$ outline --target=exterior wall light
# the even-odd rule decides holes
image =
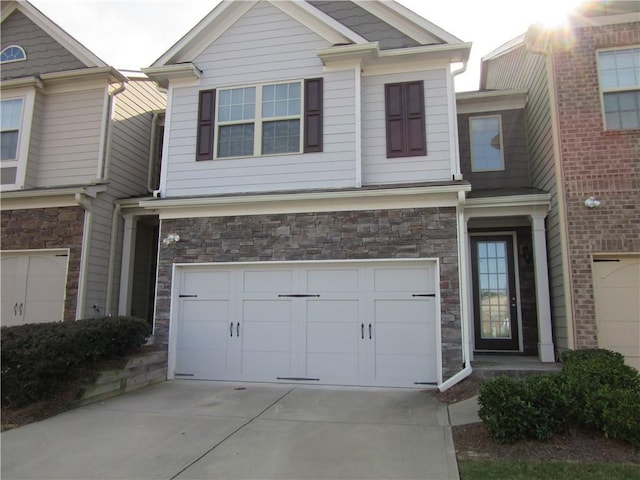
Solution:
[[[599,207],[601,205],[601,201],[597,199],[592,196],[591,196],[585,200],[584,203],[587,208],[591,208],[591,209]]]
[[[168,246],[179,241],[180,241],[180,235],[178,234],[172,233],[167,235],[167,237],[163,239],[163,244]]]

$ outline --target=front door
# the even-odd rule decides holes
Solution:
[[[505,235],[497,236],[476,236],[471,238],[474,303],[475,351],[519,351],[519,337],[517,315],[517,297],[516,293],[513,248],[513,237]]]

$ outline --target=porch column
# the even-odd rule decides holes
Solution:
[[[119,315],[129,315],[131,308],[131,291],[133,276],[133,266],[135,247],[137,223],[137,219],[131,215],[124,215],[124,230],[122,252],[122,258],[120,276],[120,285],[119,306],[118,311]]]
[[[555,362],[555,355],[552,337],[551,314],[549,283],[548,275],[545,227],[546,214],[531,214],[533,243],[536,295],[536,302],[538,317],[538,344],[539,360],[542,362]]]

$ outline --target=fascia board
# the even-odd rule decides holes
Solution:
[[[38,208],[47,208],[71,206],[78,206],[77,198],[79,195],[94,198],[100,193],[106,191],[107,185],[102,184],[83,187],[69,187],[34,190],[9,191],[0,193],[0,210],[4,211],[11,210]]]
[[[94,67],[90,68],[48,73],[40,75],[40,79],[44,82],[63,81],[91,79],[99,79],[103,77],[110,83],[123,82],[127,82],[127,77],[122,74],[117,70],[112,67],[107,66],[103,67]]]
[[[465,192],[471,189],[470,184],[455,184],[453,185],[423,187],[369,190],[364,191],[356,190],[340,192],[320,192],[289,194],[255,195],[221,197],[141,200],[140,207],[156,212],[162,219],[175,218],[264,214],[301,213],[311,211],[340,211],[382,209],[457,206],[459,192]]]
[[[464,205],[465,216],[501,216],[524,215],[532,212],[549,211],[551,200],[551,194],[532,194],[530,195],[516,195],[500,197],[474,198],[467,198]]]
[[[526,106],[528,99],[528,90],[524,89],[488,91],[464,92],[456,94],[457,114],[464,114],[505,110],[522,109]]]
[[[88,67],[107,67],[107,63],[102,60],[94,54],[39,10],[27,1],[22,1],[18,3],[14,9],[7,9],[6,17],[16,9],[25,15],[33,22],[41,28],[50,36],[80,60]],[[6,19],[4,10],[2,16],[2,22]]]
[[[434,38],[444,43],[451,44],[464,43],[463,41],[407,8],[400,4],[394,1],[385,1],[353,0],[356,4],[407,35],[422,44],[430,44],[434,43]]]
[[[481,62],[483,63],[497,58],[518,48],[525,46],[525,41],[526,33],[518,36],[506,42],[500,46],[485,55],[481,57]]]
[[[379,58],[405,58],[410,57],[430,59],[436,58],[447,59],[452,63],[465,62],[469,59],[472,43],[466,43],[429,45],[389,50],[381,50]]]
[[[1,86],[2,90],[6,90],[15,88],[32,87],[42,88],[43,86],[41,80],[37,77],[32,76],[28,77],[25,77],[13,79],[5,80],[2,81]]]
[[[194,65],[191,63],[186,63],[182,64],[170,65],[156,67],[144,68],[143,71],[149,78],[158,83],[161,88],[168,88],[169,81],[181,79],[194,80],[199,79],[202,72]]]

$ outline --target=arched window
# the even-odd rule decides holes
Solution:
[[[17,45],[10,45],[3,49],[0,55],[0,63],[4,63],[20,61],[26,60],[26,54],[23,48]]]

